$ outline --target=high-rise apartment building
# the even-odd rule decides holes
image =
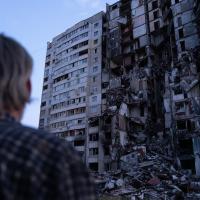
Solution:
[[[153,138],[166,138],[170,142],[163,144],[162,153],[173,159],[180,168],[192,170],[195,174],[200,174],[199,163],[200,143],[199,134],[200,124],[199,120],[200,112],[199,62],[200,34],[199,30],[200,6],[199,1],[195,0],[121,0],[106,6],[106,13],[102,12],[86,20],[82,21],[55,38],[48,44],[42,98],[40,120],[40,128],[44,128],[69,141],[80,151],[86,164],[91,170],[101,172],[111,170],[130,168],[129,160],[137,158],[136,149],[145,153]]]
[[[56,37],[50,42],[48,44],[47,49],[42,96],[39,128],[47,130],[55,134],[59,137],[66,139],[71,142],[78,151],[82,154],[84,159],[86,151],[85,146],[90,140],[95,142],[98,137],[95,132],[90,135],[88,141],[86,138],[88,120],[88,116],[101,116],[101,81],[102,59],[102,34],[104,13],[101,12],[75,25]],[[95,156],[98,152],[98,146],[94,144],[88,153]]]

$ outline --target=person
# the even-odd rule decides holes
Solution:
[[[96,200],[95,188],[91,178],[85,166],[82,162],[80,157],[70,145],[63,142],[51,134],[44,131],[34,129],[29,127],[23,126],[20,122],[26,103],[30,101],[31,85],[30,79],[32,68],[32,60],[26,49],[13,39],[0,34],[0,199],[3,200]]]

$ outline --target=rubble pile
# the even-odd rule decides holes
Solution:
[[[147,200],[154,199],[161,199],[165,200],[178,199],[200,199],[200,180],[198,176],[192,174],[191,170],[186,170],[178,169],[172,157],[167,156],[162,154],[165,149],[162,142],[153,138],[148,148],[141,146],[141,147],[132,149],[132,151],[121,157],[120,164],[120,170],[113,172],[108,172],[101,174],[95,174],[95,179],[98,186],[98,193],[101,200],[102,195],[107,195],[109,197],[120,197],[120,199],[135,200],[143,199]],[[128,158],[125,161],[124,157]]]

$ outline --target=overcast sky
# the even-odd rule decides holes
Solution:
[[[32,56],[34,61],[34,68],[32,76],[32,83],[33,87],[32,96],[33,101],[27,105],[24,116],[22,122],[23,124],[31,126],[36,127],[38,126],[40,106],[42,87],[42,83],[44,70],[44,66],[46,50],[46,46],[47,42],[52,40],[52,38],[64,31],[68,28],[76,23],[93,15],[103,10],[105,11],[106,3],[111,4],[115,3],[118,0],[0,0],[0,33],[4,32],[3,33],[14,38],[20,42],[25,46]]]

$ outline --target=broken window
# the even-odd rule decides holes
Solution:
[[[140,116],[143,117],[144,117],[144,105],[140,105]]]
[[[153,1],[152,4],[152,8],[153,10],[158,8],[158,2],[157,1]]]
[[[139,80],[139,90],[143,90],[143,80]]]
[[[105,155],[109,155],[110,153],[110,149],[107,145],[105,148],[104,146],[104,153]]]
[[[75,135],[75,131],[74,130],[70,130],[68,133],[69,136],[74,136]]]
[[[183,102],[177,102],[176,101],[175,106],[176,113],[184,113],[185,111],[185,103]]]
[[[91,118],[90,122],[89,120],[89,125],[92,127],[98,126],[99,124],[99,120],[97,119]]]
[[[117,7],[117,3],[116,5],[112,6],[112,10],[113,10],[117,9],[118,5]]]
[[[185,47],[185,41],[181,41],[180,43],[181,49],[181,51],[185,51],[186,50]]]
[[[110,171],[111,169],[111,164],[110,163],[106,163],[105,165],[104,163],[104,167],[105,171]]]
[[[184,120],[178,120],[176,124],[177,124],[177,129],[181,130],[185,130],[187,128],[186,123],[186,121]]]
[[[106,99],[106,93],[103,93],[102,95],[102,99]]]
[[[102,85],[103,90],[104,89],[108,87],[109,86],[109,82],[103,82]]]
[[[183,92],[182,88],[179,86],[178,86],[174,88],[174,94],[177,95],[184,93]]]
[[[159,11],[158,10],[153,12],[154,18],[154,20],[158,18],[159,16]]]
[[[158,30],[160,27],[160,23],[161,22],[157,21],[155,22],[154,23],[154,30]]]
[[[98,171],[98,163],[94,162],[95,163],[89,163],[89,166],[90,170],[94,171]]]
[[[179,39],[183,38],[184,36],[183,28],[182,28],[178,30],[179,34]]]
[[[112,139],[111,138],[111,132],[106,132],[105,134],[105,138],[108,140]]]

